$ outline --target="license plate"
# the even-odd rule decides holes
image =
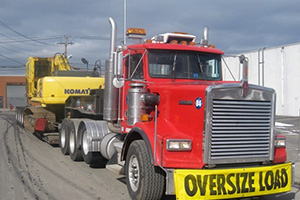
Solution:
[[[262,167],[246,168],[222,169],[203,169],[199,170],[181,169],[174,170],[174,177],[176,198],[181,200],[188,199],[218,199],[235,198],[255,196],[263,195],[286,192],[291,190],[291,174],[292,168],[291,163],[286,163],[277,165]]]

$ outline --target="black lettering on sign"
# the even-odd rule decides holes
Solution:
[[[209,184],[210,188],[210,195],[216,195],[217,193],[217,191],[213,188],[216,188],[216,183],[214,182],[216,178],[216,174],[211,174],[210,177],[210,186]]]
[[[260,191],[270,190],[286,187],[288,183],[288,175],[286,171],[286,169],[282,168],[281,170],[277,169],[275,172],[275,173],[271,170],[266,172],[264,175],[263,172],[260,172],[259,174],[259,181]]]
[[[193,196],[195,195],[197,191],[196,179],[193,175],[189,175],[185,177],[185,188],[186,192],[189,196]],[[190,190],[190,183],[192,183],[192,190]]]
[[[228,195],[239,194],[252,193],[258,190],[261,192],[265,191],[269,191],[279,189],[287,186],[289,182],[288,171],[284,168],[280,169],[276,169],[267,171],[255,172],[229,173],[231,174],[218,174],[194,175],[190,174],[185,177],[184,182],[185,191],[188,196],[192,197],[196,195],[204,196],[208,195],[213,196],[220,195]],[[256,189],[256,181],[258,181],[257,185],[260,187]],[[258,175],[258,180],[254,179]],[[199,188],[199,193],[197,192]],[[205,192],[208,191],[208,193]]]
[[[243,178],[242,183],[242,193],[248,193],[249,191],[249,190],[246,186],[247,181],[248,173],[241,173],[241,177]]]
[[[197,179],[198,187],[199,187],[201,196],[205,196],[207,183],[208,177],[208,175],[204,175],[203,180],[202,182],[201,175],[197,175]]]
[[[248,183],[249,185],[249,192],[255,192],[255,187],[253,187],[254,182],[254,178],[255,174],[254,172],[250,172],[249,175]]]
[[[265,178],[265,183],[267,190],[271,190],[273,187],[274,179],[273,175],[273,171],[267,171]]]
[[[227,193],[225,187],[225,176],[222,174],[218,174],[217,177],[217,181],[218,195],[222,195],[222,191],[226,196]]]
[[[274,189],[280,188],[280,178],[279,169],[277,169],[275,173],[274,185]]]
[[[285,168],[282,168],[281,171],[281,187],[283,187],[287,186],[288,182],[288,175]]]
[[[234,177],[235,174],[231,173],[232,174],[228,174],[228,177],[227,175],[226,180],[229,185],[232,189],[233,190],[228,190],[228,194],[234,194],[236,192],[236,188],[234,184],[231,180],[231,177]]]
[[[237,193],[238,195],[241,191],[240,190],[240,175],[238,172],[236,175],[236,181]]]
[[[265,191],[265,187],[263,185],[263,172],[260,172],[259,175],[259,179],[260,191]]]

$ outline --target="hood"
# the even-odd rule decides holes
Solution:
[[[172,129],[165,129],[166,132],[171,130],[176,132],[176,134],[183,134],[183,138],[186,132],[191,137],[195,137],[201,133],[203,133],[203,129],[205,106],[205,98],[206,88],[211,85],[224,84],[224,81],[219,81],[215,82],[209,81],[195,81],[193,82],[177,82],[161,83],[148,86],[151,92],[159,94],[160,98],[160,102],[158,106],[159,115],[158,118],[158,123],[166,124],[173,127]],[[164,133],[166,135],[175,133],[169,133]],[[165,128],[160,127],[161,130]]]

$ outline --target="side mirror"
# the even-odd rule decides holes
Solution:
[[[119,52],[113,53],[114,71],[114,75],[117,76],[122,76],[123,72],[123,52],[121,51]]]
[[[125,82],[123,78],[118,78],[120,79],[116,78],[113,78],[113,86],[117,88],[119,88],[123,87]]]
[[[119,88],[123,87],[123,86],[125,82],[123,78],[119,78],[122,76],[123,72],[123,52],[121,51],[113,54],[114,64],[114,74],[113,83],[114,87]]]

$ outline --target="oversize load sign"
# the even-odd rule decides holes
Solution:
[[[181,170],[179,169],[174,171],[175,190],[177,199],[183,200],[184,199],[219,199],[232,198],[256,196],[277,193],[286,192],[291,190],[291,163],[277,165],[264,167],[231,169],[219,170]]]

